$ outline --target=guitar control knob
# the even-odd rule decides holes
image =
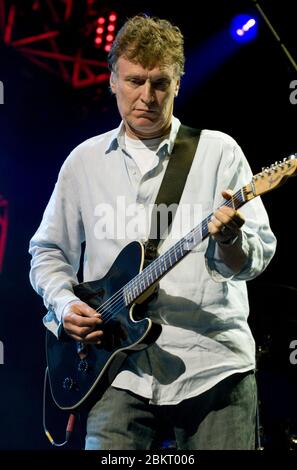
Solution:
[[[78,363],[78,371],[84,373],[86,373],[89,367],[88,362],[84,359],[82,360]]]
[[[72,378],[68,377],[66,377],[63,381],[63,388],[68,391],[72,390],[75,384],[75,382]]]

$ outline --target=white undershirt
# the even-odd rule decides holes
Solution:
[[[133,158],[137,165],[142,175],[142,176],[149,171],[156,165],[158,156],[157,158],[156,152],[160,144],[164,137],[157,138],[144,140],[135,139],[129,138],[125,132],[125,145],[127,153]]]

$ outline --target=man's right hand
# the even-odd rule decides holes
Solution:
[[[63,314],[63,325],[65,332],[75,340],[85,343],[89,343],[100,344],[103,333],[102,329],[98,329],[103,322],[99,313],[85,303],[78,300],[71,303],[65,307]]]

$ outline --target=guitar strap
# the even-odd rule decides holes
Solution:
[[[201,132],[200,130],[181,125],[179,129],[171,155],[156,199],[152,213],[150,234],[149,238],[145,244],[145,263],[147,264],[157,257],[158,253],[157,250],[161,239],[166,238],[170,231],[172,224],[186,181],[189,172],[195,155]],[[160,216],[160,211],[158,208],[160,204],[165,204],[168,208],[171,204],[175,204],[174,211],[167,211],[166,224]]]

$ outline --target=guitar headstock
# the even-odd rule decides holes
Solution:
[[[252,181],[245,188],[245,200],[247,201],[274,189],[278,187],[284,183],[288,177],[297,175],[297,154],[293,154],[279,162],[276,162],[269,167],[263,168],[261,172],[253,176]]]

